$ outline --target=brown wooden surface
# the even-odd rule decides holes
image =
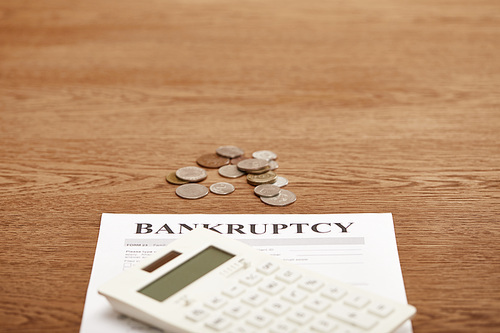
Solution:
[[[0,248],[0,332],[78,332],[102,213],[339,213],[392,212],[408,299],[419,311],[413,322],[415,332],[498,332],[500,325],[500,202],[500,2],[493,0],[468,1],[424,0],[284,1],[172,0],[114,1],[8,0],[0,1],[0,229],[3,233]],[[279,153],[280,174],[290,179],[289,189],[297,194],[297,202],[285,209],[261,204],[243,179],[232,181],[238,189],[228,197],[209,196],[195,202],[179,199],[164,178],[167,172],[194,163],[197,157],[225,144],[237,145],[249,152],[267,148]],[[211,171],[205,185],[222,179]]]

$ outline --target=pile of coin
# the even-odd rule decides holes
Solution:
[[[196,161],[199,166],[211,169],[217,169],[220,176],[227,178],[238,178],[246,175],[247,183],[255,187],[254,192],[264,203],[274,206],[286,206],[296,201],[296,195],[287,190],[280,189],[288,184],[288,179],[277,175],[275,171],[278,167],[277,156],[274,152],[267,150],[262,150],[252,153],[252,157],[248,158],[244,156],[244,152],[241,148],[234,146],[221,146],[213,153],[205,154],[199,157]],[[206,186],[197,183],[207,178],[207,174],[205,170],[199,167],[191,166],[187,166],[170,173],[165,177],[170,184],[181,185],[176,189],[176,193],[179,197],[187,199],[198,199],[207,195],[209,191],[215,194],[224,195],[232,193],[235,189],[232,184],[225,182],[216,183],[211,185],[209,190]]]

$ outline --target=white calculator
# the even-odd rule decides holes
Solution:
[[[414,306],[399,303],[270,256],[243,243],[204,228],[197,228],[173,242],[155,254],[103,285],[99,290],[117,311],[168,332],[177,333],[183,332],[200,333],[211,332],[238,333],[261,332],[276,333],[332,332],[339,333],[385,333],[393,331],[416,313]]]

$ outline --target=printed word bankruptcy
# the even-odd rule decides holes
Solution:
[[[148,234],[152,233],[157,234],[163,233],[174,234],[182,234],[192,230],[198,226],[209,229],[222,234],[232,234],[236,233],[243,234],[278,234],[286,232],[299,234],[306,233],[311,231],[315,233],[329,233],[334,232],[347,233],[349,227],[354,223],[331,223],[324,222],[315,224],[303,223],[293,223],[285,224],[281,223],[273,224],[233,224],[229,223],[225,224],[179,224],[175,226],[167,224],[166,223],[158,227],[150,223],[136,223],[136,234]]]

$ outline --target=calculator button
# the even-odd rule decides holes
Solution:
[[[345,304],[349,305],[358,309],[360,309],[366,306],[370,301],[370,299],[364,296],[355,294],[349,294],[345,300],[344,301]]]
[[[262,280],[262,276],[259,274],[255,272],[252,272],[247,274],[240,279],[241,280],[239,281],[248,286],[253,286],[255,285]]]
[[[208,320],[205,324],[208,327],[216,331],[220,331],[224,330],[230,326],[231,322],[228,318],[222,316],[218,316]]]
[[[311,324],[311,328],[314,332],[327,333],[328,333],[332,331],[339,326],[332,320],[324,318],[319,318],[321,319],[317,319]]]
[[[277,281],[272,280],[270,281],[263,283],[265,284],[260,285],[259,290],[266,292],[266,293],[271,295],[275,295],[282,291],[285,287],[283,284]]]
[[[273,273],[279,269],[279,265],[271,261],[267,261],[269,262],[266,262],[257,267],[257,271],[263,274],[268,275],[272,274]]]
[[[257,313],[253,314],[248,318],[246,322],[249,324],[258,328],[263,328],[269,325],[272,321],[272,317],[266,314],[262,313]]]
[[[252,306],[256,307],[262,305],[267,299],[264,294],[256,292],[252,292],[254,293],[251,293],[242,298],[242,301]]]
[[[301,276],[301,274],[296,271],[290,270],[291,269],[287,269],[280,272],[276,275],[276,278],[284,282],[288,283],[292,283],[298,280]]]
[[[303,310],[298,309],[300,310],[295,310],[290,313],[287,318],[291,321],[297,324],[302,325],[310,321],[313,317],[313,316],[310,312]]]
[[[342,288],[334,286],[328,286],[328,287],[324,289],[321,291],[321,295],[326,297],[332,300],[338,300],[342,298],[348,292]]]
[[[197,322],[203,319],[208,316],[209,312],[207,309],[201,308],[195,308],[186,313],[186,318],[187,318],[192,321]]]
[[[342,306],[336,306],[329,311],[328,310],[328,315],[332,317],[343,321],[350,324],[361,328],[367,330],[373,327],[377,322],[374,317],[371,316],[352,309],[347,308]]]
[[[238,297],[240,295],[245,291],[245,288],[239,284],[234,284],[236,285],[233,285],[227,289],[225,289],[221,292],[225,295],[232,298]]]
[[[289,304],[282,301],[276,300],[277,301],[273,301],[266,305],[265,310],[277,316],[279,316],[283,314],[288,311],[291,307]]]
[[[215,296],[209,299],[204,303],[205,305],[206,306],[214,310],[216,310],[220,308],[224,305],[225,305],[227,301],[226,300],[225,298],[219,296]]]
[[[232,328],[225,332],[226,333],[258,333],[257,331],[253,329],[246,326],[237,326],[239,327]]]
[[[341,328],[337,331],[336,329],[335,333],[363,333],[366,331],[362,331],[358,329],[351,327],[345,327]]]
[[[303,301],[307,296],[306,293],[297,289],[293,289],[284,293],[282,296],[283,299],[292,303],[296,304]]]
[[[270,332],[273,333],[293,333],[295,332],[295,328],[296,326],[290,323],[284,322],[280,322],[275,324],[270,328]]]
[[[368,307],[368,311],[371,313],[376,315],[380,317],[386,317],[394,311],[393,307],[389,305],[381,303],[373,303]]]
[[[224,313],[236,319],[239,319],[243,317],[247,314],[249,313],[249,308],[246,306],[242,304],[237,303],[231,305],[224,310]]]
[[[324,298],[317,297],[307,301],[304,305],[305,305],[305,307],[313,311],[317,312],[321,312],[325,310],[329,307],[330,303],[329,301],[328,301]]]
[[[323,284],[320,280],[313,278],[305,278],[307,279],[303,279],[299,284],[299,287],[305,290],[312,292],[316,291],[323,286]]]

